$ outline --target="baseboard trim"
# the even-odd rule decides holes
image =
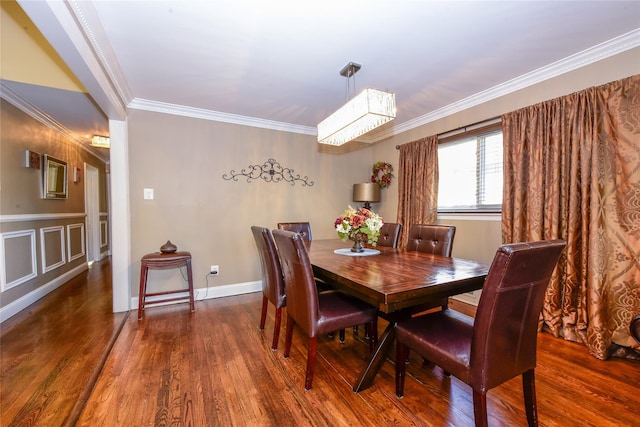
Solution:
[[[77,275],[88,269],[88,264],[85,262],[78,266],[57,277],[51,281],[1,308],[0,309],[0,323],[1,323],[18,313],[56,289]]]
[[[199,288],[194,289],[194,300],[199,301],[209,299],[240,295],[249,293],[262,292],[262,281],[255,281],[236,284]],[[153,298],[148,298],[146,304],[153,304],[157,306],[167,305],[181,303],[180,301],[155,304],[153,302]],[[133,296],[130,303],[131,310],[137,310],[138,304],[138,296]],[[184,292],[185,296],[188,297],[188,293]],[[158,297],[159,300],[162,297]]]

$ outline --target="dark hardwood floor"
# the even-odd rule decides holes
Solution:
[[[0,426],[42,426],[75,425],[84,426],[473,426],[471,389],[456,379],[445,377],[440,368],[425,364],[412,353],[403,399],[395,398],[393,361],[386,362],[371,388],[356,394],[350,388],[368,356],[368,345],[348,330],[346,344],[322,336],[319,340],[316,372],[312,391],[303,391],[307,341],[295,330],[290,359],[283,359],[282,349],[270,350],[274,312],[271,306],[265,332],[258,331],[261,294],[251,294],[196,302],[196,313],[190,313],[188,304],[149,308],[142,323],[133,315],[111,314],[109,263],[107,259],[3,324],[0,339],[1,385]],[[600,361],[587,354],[583,346],[540,334],[536,380],[540,425],[545,426],[640,426],[640,362],[625,360]],[[520,378],[516,378],[488,392],[489,425],[494,426],[526,426]],[[380,330],[387,325],[381,319]],[[282,332],[280,346],[285,342]]]
[[[127,313],[112,314],[111,272],[109,260],[94,264],[84,272],[0,325],[0,426],[51,426],[74,425],[88,398],[111,348],[124,324]]]

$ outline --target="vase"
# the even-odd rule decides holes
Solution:
[[[169,241],[168,240],[165,244],[160,247],[161,254],[162,253],[167,254],[174,253],[178,250],[177,249],[176,245],[175,245]]]
[[[363,240],[361,236],[357,235],[355,236],[350,239],[354,241],[354,244],[352,248],[351,247],[351,252],[359,253],[364,252],[364,249],[362,245]]]

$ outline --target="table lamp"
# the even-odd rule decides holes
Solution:
[[[380,202],[380,186],[376,183],[359,183],[353,185],[353,202],[365,202],[363,207],[370,210],[371,208],[370,202]]]

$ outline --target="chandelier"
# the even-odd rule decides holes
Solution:
[[[338,146],[350,141],[394,119],[396,114],[395,94],[375,89],[368,88],[353,98],[331,115],[317,125],[318,133],[318,142]],[[355,74],[361,67],[359,63],[350,62],[340,70],[340,75],[347,77],[347,92],[349,87],[349,81],[353,76],[355,89]]]

